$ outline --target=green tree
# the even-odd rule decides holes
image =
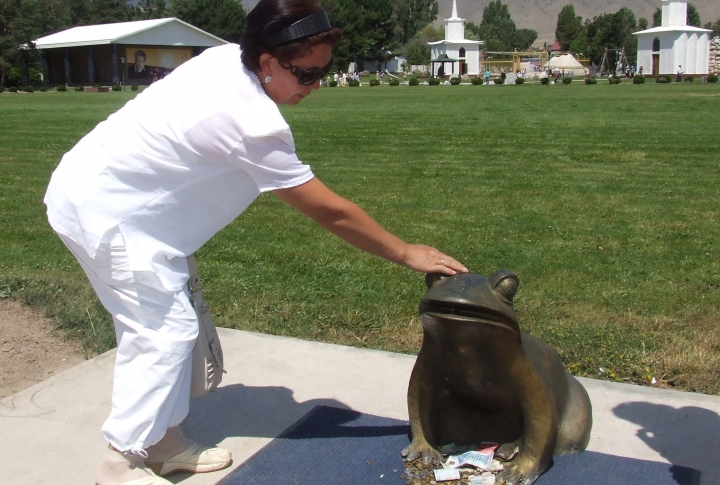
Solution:
[[[714,23],[710,22],[706,23],[704,27],[704,28],[709,29],[713,31],[711,34],[711,38],[713,38],[717,36],[720,36],[720,17],[718,17],[718,18]]]
[[[482,20],[479,26],[479,36],[485,43],[485,49],[492,51],[507,51],[511,50],[516,42],[516,25],[512,19],[507,5],[503,4],[501,0],[491,0],[489,4],[484,8]]]
[[[39,54],[35,49],[33,41],[39,37],[62,30],[70,26],[71,18],[69,5],[66,0],[0,0],[0,85],[4,86],[9,81],[16,83],[22,82],[23,72],[26,66],[37,68],[40,60]]]
[[[648,29],[649,24],[647,19],[643,17],[638,20],[638,30],[644,30]]]
[[[536,30],[530,29],[522,28],[524,29],[517,29],[514,42],[512,47],[521,50],[526,50],[530,48],[536,40],[538,35]]]
[[[658,27],[662,25],[662,10],[659,6],[653,14],[653,22],[652,27]]]
[[[230,42],[237,42],[242,33],[247,13],[238,0],[172,0],[167,12],[169,16],[176,17],[194,26]]]
[[[465,24],[465,38],[472,40],[480,40],[480,30],[478,25],[471,21],[467,21]]]
[[[167,2],[164,0],[139,0],[136,6],[129,6],[129,18],[132,20],[141,20],[165,18],[167,15]]]
[[[359,67],[364,58],[372,58],[381,60],[390,58],[398,52],[410,53],[417,60],[430,50],[422,42],[418,34],[436,18],[438,9],[437,0],[320,0],[320,3],[327,12],[333,24],[343,27],[343,37],[335,49],[336,64],[343,70],[349,62],[358,62]]]
[[[583,31],[582,17],[575,15],[574,5],[570,4],[563,7],[558,16],[557,24],[555,32],[556,39],[560,44],[562,50],[565,51],[569,50],[572,42]]]
[[[394,0],[320,0],[320,4],[327,11],[332,23],[343,27],[343,37],[336,47],[335,52],[336,66],[345,70],[349,62],[358,62],[358,67],[362,67],[362,61],[366,58],[384,60],[392,57],[394,51],[399,51],[403,44],[398,40],[393,21],[393,15],[395,7]]]
[[[601,61],[606,48],[615,49],[620,49],[624,48],[629,61],[632,63],[637,54],[637,38],[631,34],[636,31],[637,22],[634,14],[628,7],[622,7],[616,13],[604,14],[593,19],[593,21],[588,23],[586,28],[587,32],[588,50],[584,54],[588,55],[594,63],[598,63]]]
[[[412,65],[425,65],[429,63],[431,52],[428,43],[438,41],[444,39],[444,25],[435,30],[432,24],[429,24],[418,32],[413,37],[403,48],[403,55],[408,59],[408,63]]]
[[[700,15],[695,5],[691,3],[688,3],[687,8],[687,20],[686,18],[687,25],[689,25],[697,27],[701,27],[702,23]]]
[[[114,23],[127,21],[129,18],[128,13],[128,8],[126,0],[91,0],[89,6],[89,24],[93,25],[98,24]]]
[[[590,23],[588,19],[583,23],[583,28],[579,34],[574,38],[569,47],[569,50],[574,53],[589,57],[590,57],[590,44],[588,38],[588,31],[587,27]]]
[[[81,26],[90,24],[90,8],[91,0],[75,0],[70,2],[71,26]]]
[[[425,26],[431,23],[437,18],[438,8],[438,4],[437,0],[395,0],[393,8],[392,22],[394,25],[394,39],[395,43],[402,45],[406,44],[413,36]]]

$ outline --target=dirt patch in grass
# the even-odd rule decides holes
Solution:
[[[62,338],[53,328],[53,322],[44,316],[40,310],[27,307],[16,301],[9,298],[0,299],[0,398],[13,394],[44,380],[57,373],[73,366],[85,360],[85,355],[79,342]]]
[[[720,335],[717,330],[718,314],[701,316],[692,316],[678,323],[667,319],[657,320],[654,331],[655,335],[662,336],[664,343],[658,349],[648,354],[648,361],[656,370],[661,385],[673,388],[716,395],[720,394]]]

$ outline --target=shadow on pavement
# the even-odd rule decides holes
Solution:
[[[641,426],[636,435],[650,447],[655,450],[671,464],[689,467],[703,472],[703,477],[720,471],[717,452],[720,447],[720,417],[717,413],[698,407],[688,406],[677,409],[667,405],[644,402],[630,402],[618,405],[613,411],[616,416]]]
[[[182,428],[187,437],[201,444],[216,444],[229,437],[255,437],[274,438],[319,404],[337,408],[349,409],[343,402],[332,399],[315,399],[303,402],[296,401],[293,396],[293,391],[285,387],[255,387],[235,384],[219,388],[203,398],[191,400],[189,417],[182,423]]]

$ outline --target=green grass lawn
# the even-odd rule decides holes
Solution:
[[[646,383],[655,376],[661,385],[716,394],[720,393],[720,208],[720,164],[717,116],[720,100],[720,84],[528,85],[518,86],[397,86],[320,89],[297,107],[282,108],[296,139],[298,154],[329,187],[362,206],[381,223],[407,241],[431,244],[461,260],[473,272],[488,274],[500,267],[514,271],[522,281],[516,301],[521,327],[555,346],[573,374]],[[292,211],[271,194],[262,197],[197,253],[207,295],[219,325],[301,338],[411,353],[417,352],[422,336],[416,307],[425,290],[423,276],[359,252]],[[91,353],[114,345],[110,322],[90,291],[79,268],[47,225],[42,199],[49,176],[66,149],[136,93],[58,93],[0,94],[0,294],[43,306],[65,331],[82,337]]]

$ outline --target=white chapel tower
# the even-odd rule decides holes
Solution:
[[[427,43],[431,49],[431,74],[437,77],[439,72],[443,72],[443,77],[452,77],[464,75],[476,76],[480,75],[480,47],[483,42],[465,39],[465,19],[458,17],[456,0],[453,0],[451,17],[445,20],[445,39],[440,41]]]
[[[638,38],[637,70],[643,66],[643,73],[648,75],[675,74],[680,66],[683,72],[687,74],[703,75],[708,74],[710,36],[711,30],[687,25],[687,2],[683,0],[662,0],[662,21],[660,26],[634,33]]]

